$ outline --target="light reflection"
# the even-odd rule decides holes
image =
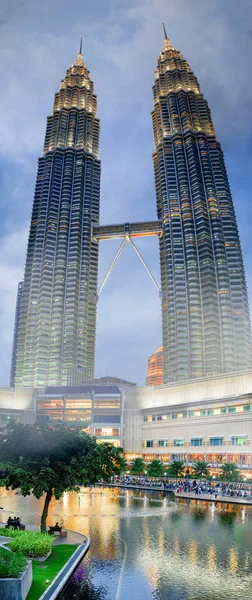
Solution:
[[[180,553],[180,545],[178,537],[174,537],[173,540],[173,550],[175,555],[179,555]]]
[[[238,553],[236,548],[232,547],[229,550],[229,563],[230,571],[234,574],[236,574],[238,570]]]
[[[166,586],[170,586],[170,594],[179,599],[186,598],[193,600],[207,598],[214,600],[226,600],[232,590],[232,600],[243,600],[250,597],[252,586],[252,572],[249,552],[252,546],[252,509],[246,505],[246,522],[244,526],[243,515],[244,508],[237,506],[234,518],[238,526],[220,521],[219,516],[212,522],[212,514],[223,514],[217,504],[217,512],[209,505],[204,509],[205,518],[196,522],[193,513],[196,505],[192,501],[190,507],[179,505],[175,510],[172,502],[167,506],[164,518],[163,498],[151,494],[129,490],[123,494],[115,490],[82,488],[80,495],[73,493],[66,494],[60,501],[52,500],[47,524],[52,524],[62,519],[64,527],[84,533],[91,538],[90,550],[84,561],[86,571],[90,570],[91,575],[94,579],[94,585],[111,585],[114,579],[116,588],[122,563],[122,546],[120,538],[126,541],[128,548],[126,566],[123,577],[127,593],[129,584],[129,598],[135,598],[134,591],[130,586],[136,581],[141,582],[138,600],[146,600],[146,585],[151,585],[153,598],[168,598]],[[6,508],[1,520],[6,520],[9,513],[21,515],[25,523],[39,523],[39,517],[43,504],[43,499],[37,501],[32,497],[24,498],[20,495],[2,490],[1,505]],[[148,513],[144,506],[144,502],[149,502],[149,498],[160,499],[159,506],[157,502],[148,504]],[[234,512],[234,505],[225,508],[225,513],[232,516]],[[131,509],[126,513],[126,497]],[[236,547],[233,538],[233,532],[239,543]],[[117,594],[111,591],[111,598],[115,598]],[[180,519],[174,519],[174,514],[178,515]],[[74,595],[67,597],[72,600]]]
[[[160,554],[162,555],[164,552],[164,546],[165,538],[163,529],[160,527],[158,530],[158,549]]]
[[[246,573],[248,571],[249,567],[249,554],[247,551],[245,554],[244,561],[244,565],[243,569]]]
[[[190,544],[189,545],[189,557],[191,562],[196,562],[197,558],[197,544],[195,540],[191,540]]]
[[[157,586],[158,586],[159,574],[157,564],[156,564],[151,567],[147,574],[147,578],[150,585],[156,590]]]
[[[212,544],[208,547],[207,556],[208,564],[210,569],[214,570],[216,567],[216,548],[214,544]]]
[[[150,533],[146,518],[145,520],[144,518],[143,523],[143,535],[146,549],[148,550],[150,545]]]

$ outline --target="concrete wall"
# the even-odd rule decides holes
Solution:
[[[244,374],[231,375],[193,381],[154,388],[143,386],[125,391],[123,449],[130,459],[135,455],[141,455],[150,459],[158,455],[163,461],[165,456],[172,461],[176,456],[190,462],[193,457],[202,456],[207,460],[218,462],[218,457],[222,456],[224,462],[228,461],[245,462],[244,468],[252,467],[252,373],[248,372]],[[232,445],[231,438],[236,436],[246,436],[246,443],[240,446]],[[210,446],[210,437],[223,437],[222,446]],[[202,446],[192,446],[191,442],[192,438],[202,438]],[[180,447],[173,446],[176,438],[184,438],[184,446]],[[202,416],[199,411],[213,409],[215,414]],[[143,445],[148,440],[153,441],[153,447],[148,448]],[[158,440],[166,440],[166,446],[160,448]],[[244,411],[242,406],[250,404],[250,411]],[[230,413],[228,408],[236,406],[236,413]],[[226,407],[226,414],[220,414],[220,407]],[[190,417],[189,411],[195,411],[198,416]],[[164,420],[154,420],[160,415],[164,416]],[[177,418],[171,419],[173,411]],[[146,423],[144,417],[148,419]]]
[[[27,596],[31,586],[32,580],[32,562],[29,560],[26,568],[21,577],[17,579],[8,578],[4,579],[0,579],[0,600],[25,600]]]
[[[18,409],[22,410],[29,409],[34,409],[35,396],[33,388],[10,388],[0,387],[0,408]]]
[[[191,380],[157,387],[139,386],[132,388],[126,390],[127,399],[125,408],[136,408],[143,409],[166,406],[177,404],[188,404],[192,402],[200,402],[205,399],[215,399],[238,396],[245,394],[252,393],[252,371],[244,373],[224,375],[208,378]]]

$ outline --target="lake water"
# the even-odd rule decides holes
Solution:
[[[90,550],[60,597],[63,600],[75,599],[100,600],[252,600],[252,508],[238,505],[192,501],[188,504],[183,500],[174,503],[173,497],[156,492],[102,488],[88,489],[83,488],[79,495],[72,493],[67,494],[58,502],[52,501],[47,524],[53,524],[58,520],[64,527],[87,534],[91,540]],[[1,489],[0,503],[4,508],[2,519],[18,514],[26,524],[38,523],[42,504],[32,497],[23,497]]]

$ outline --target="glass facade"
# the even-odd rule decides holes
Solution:
[[[45,390],[38,390],[36,396],[36,406],[37,422],[51,425],[58,423],[64,423],[70,427],[79,427],[88,434],[96,436],[99,442],[108,441],[117,446],[121,446],[121,435],[122,403],[120,390],[115,385],[113,389],[102,386],[89,384],[81,387],[50,387]]]
[[[99,145],[99,121],[96,117],[97,102],[89,72],[83,61],[82,53],[68,70],[55,97],[52,115],[48,116],[43,155],[39,160],[27,253],[20,317],[19,321],[15,375],[15,385],[32,387],[67,384],[69,370],[85,370],[86,379],[92,379],[94,372],[98,254],[98,245],[91,237],[92,223],[99,224],[100,183],[101,165],[98,157]]]
[[[18,283],[18,286],[16,302],[15,316],[14,329],[13,339],[12,352],[11,362],[10,381],[10,387],[14,387],[15,383],[16,360],[17,356],[17,344],[19,324],[20,318],[22,298],[23,288],[23,281]]]
[[[157,386],[163,384],[163,349],[161,345],[148,360],[148,374],[146,380],[146,385]]]
[[[159,57],[153,86],[154,108],[152,114],[155,148],[153,155],[158,219],[163,221],[163,235],[160,239],[160,253],[162,301],[163,355],[163,371],[164,383],[180,380],[251,369],[251,334],[247,292],[242,255],[235,213],[222,150],[215,133],[210,110],[194,74],[180,52],[172,46],[169,40],[165,38],[164,47]]]

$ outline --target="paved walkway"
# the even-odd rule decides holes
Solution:
[[[155,491],[169,493],[173,493],[173,490],[168,489],[164,489],[164,487],[162,486],[141,486],[134,484],[130,484],[126,485],[122,484],[104,483],[99,483],[94,485],[97,487],[105,487],[114,488],[131,489],[149,491]]]
[[[244,497],[239,498],[235,497],[225,496],[218,494],[216,499],[214,494],[197,494],[190,492],[178,492],[174,491],[175,498],[180,498],[197,500],[201,501],[220,502],[231,504],[252,505],[252,497],[248,498],[242,498]]]

